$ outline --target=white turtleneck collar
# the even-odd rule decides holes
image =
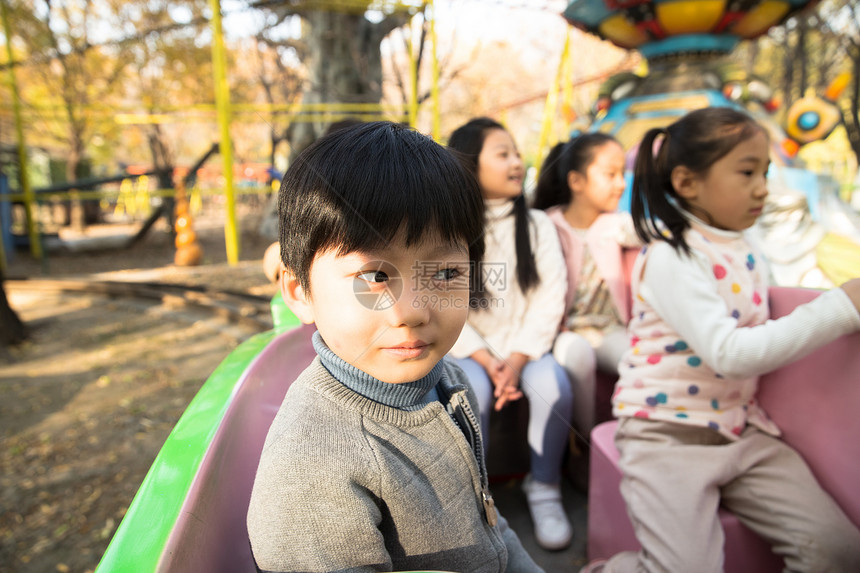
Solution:
[[[711,225],[689,212],[681,209],[682,214],[688,219],[692,226],[707,236],[714,238],[722,242],[728,242],[744,238],[744,232],[740,231],[719,229]]]
[[[514,200],[509,198],[500,198],[488,199],[484,198],[484,203],[488,219],[491,220],[497,220],[508,216],[513,212],[514,204]]]

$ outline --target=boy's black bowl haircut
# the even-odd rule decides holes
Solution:
[[[319,139],[299,155],[285,175],[279,193],[280,246],[282,262],[295,276],[304,290],[308,291],[310,267],[317,253],[333,250],[340,254],[384,248],[400,232],[404,232],[408,247],[428,237],[445,242],[463,242],[468,245],[470,260],[476,270],[483,256],[483,202],[476,179],[449,150],[409,127],[391,122],[370,122],[338,130]],[[473,288],[477,273],[472,272]]]

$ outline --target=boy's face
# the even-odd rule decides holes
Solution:
[[[409,383],[425,376],[450,349],[459,335],[468,315],[470,261],[465,243],[452,245],[428,239],[409,247],[397,236],[390,246],[373,252],[353,252],[342,256],[330,251],[316,254],[310,270],[310,294],[304,292],[287,272],[281,282],[283,298],[304,323],[314,322],[324,341],[338,356],[359,369],[386,383]]]

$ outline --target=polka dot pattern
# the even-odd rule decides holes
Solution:
[[[735,439],[749,423],[759,423],[765,416],[751,398],[756,388],[750,381],[727,378],[715,371],[677,333],[676,327],[662,320],[647,300],[634,290],[632,315],[636,318],[629,325],[631,349],[624,362],[629,368],[623,369],[613,399],[617,415],[669,421],[707,427],[731,439]],[[768,318],[765,267],[759,264],[755,255],[741,238],[729,240],[722,236],[712,241],[694,227],[685,235],[691,248],[709,261],[718,295],[725,301],[725,310],[739,328],[761,324]],[[643,247],[642,256],[654,251]],[[648,259],[643,257],[638,264],[645,264]]]

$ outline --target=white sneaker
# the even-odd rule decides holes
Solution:
[[[549,484],[533,480],[529,473],[524,481],[522,487],[526,495],[535,530],[535,536],[538,543],[542,548],[549,550],[562,550],[570,544],[572,537],[572,529],[561,502],[561,492],[560,485]]]

